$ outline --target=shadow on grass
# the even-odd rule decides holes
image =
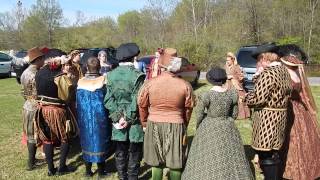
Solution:
[[[244,146],[246,157],[249,163],[250,167],[251,170],[254,177],[256,177],[255,172],[255,167],[252,161],[255,155],[255,151],[252,149],[250,145],[244,145]]]

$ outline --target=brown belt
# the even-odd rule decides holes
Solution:
[[[57,98],[55,98],[44,96],[38,96],[37,101],[37,102],[42,104],[45,105],[54,105],[63,106],[65,105],[64,101],[61,100]]]

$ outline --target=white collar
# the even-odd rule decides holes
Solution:
[[[119,66],[134,66],[134,63],[130,62],[121,62],[120,61]]]

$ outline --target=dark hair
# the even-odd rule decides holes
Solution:
[[[278,53],[280,57],[282,57],[292,55],[296,56],[298,59],[304,61],[304,63],[307,63],[308,59],[307,54],[303,51],[304,50],[297,45],[295,44],[285,44],[287,45],[283,45],[279,46],[279,48]]]
[[[207,72],[206,77],[207,81],[214,85],[221,86],[226,82],[227,78],[226,71],[223,69],[219,67],[214,67],[212,68]]]
[[[90,57],[87,62],[87,65],[86,65],[89,72],[90,73],[95,73],[99,72],[100,68],[100,61],[95,57]]]

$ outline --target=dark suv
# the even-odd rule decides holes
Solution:
[[[252,91],[254,85],[252,80],[253,76],[256,72],[256,65],[257,61],[251,55],[252,51],[254,51],[257,47],[259,45],[251,45],[247,46],[241,46],[237,53],[237,59],[238,63],[242,69],[244,74],[244,87],[246,91]]]

